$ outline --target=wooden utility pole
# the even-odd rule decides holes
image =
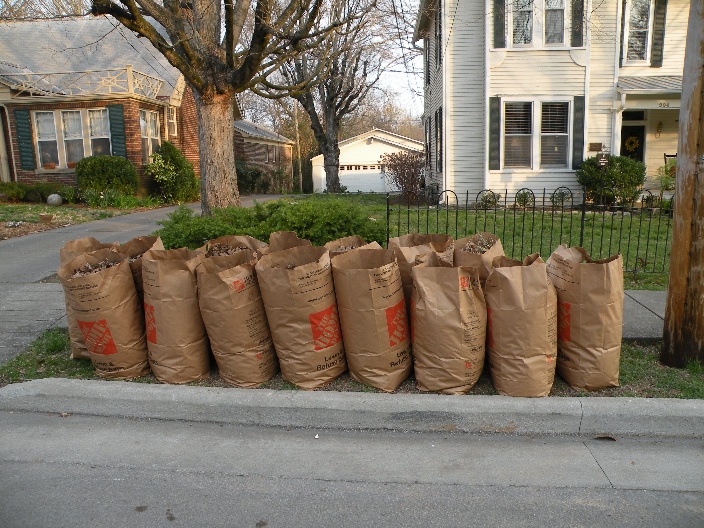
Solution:
[[[679,123],[679,133],[671,258],[661,360],[666,365],[680,367],[694,359],[704,362],[704,134],[704,14],[704,2],[700,0],[691,0],[686,45],[683,81]]]

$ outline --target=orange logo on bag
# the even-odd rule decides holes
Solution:
[[[262,360],[263,358],[263,352],[262,354],[261,352],[256,354],[256,358],[259,360]]]
[[[460,285],[460,289],[465,290],[469,288],[469,277],[465,277],[463,276],[459,278]]]
[[[242,292],[245,288],[245,283],[244,281],[240,279],[236,279],[232,284],[235,291],[239,293],[240,292]]]
[[[392,347],[408,339],[408,325],[404,299],[399,302],[399,303],[385,310],[387,323],[387,328],[390,341],[390,346]]]
[[[330,347],[338,343],[341,339],[341,334],[339,324],[339,320],[336,306],[332,305],[324,310],[309,315],[315,350],[322,350]]]
[[[96,322],[89,322],[77,321],[78,324],[89,352],[93,354],[108,355],[117,353],[117,349],[107,324],[106,320],[101,320]]]
[[[144,302],[144,308],[146,327],[146,336],[148,341],[154,344],[157,344],[156,323],[154,313],[154,307]]]
[[[555,358],[551,356],[548,356],[546,357],[547,363],[551,363],[553,362]]]
[[[558,340],[570,342],[571,324],[571,317],[570,315],[571,307],[570,303],[564,302],[558,302]]]
[[[491,309],[488,305],[487,308],[487,342],[489,347],[492,348],[494,347],[494,343],[492,327]]]
[[[466,369],[470,369],[474,366],[473,365],[470,361],[466,361],[465,363],[465,367]]]

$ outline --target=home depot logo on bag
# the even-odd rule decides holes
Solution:
[[[87,321],[77,321],[87,347],[90,353],[104,355],[117,354],[117,349],[107,324],[106,320],[100,320],[95,322]]]
[[[157,344],[156,323],[154,313],[154,307],[144,302],[144,308],[146,327],[146,336],[148,341],[154,344]]]
[[[461,290],[465,290],[469,289],[470,281],[469,282],[469,277],[463,276],[462,275],[459,279],[460,287]]]
[[[408,339],[408,326],[405,305],[405,301],[403,300],[395,305],[385,310],[389,337],[391,347],[395,346],[400,343]]]
[[[558,301],[558,321],[559,325],[558,330],[558,340],[570,342],[571,324],[571,315],[570,317],[571,307],[570,303]]]
[[[239,293],[243,291],[247,288],[252,286],[256,283],[253,275],[249,275],[243,279],[235,279],[232,283],[233,288],[235,292]]]
[[[321,311],[309,315],[315,350],[322,350],[330,347],[341,341],[341,334],[338,315],[336,306],[333,305]]]

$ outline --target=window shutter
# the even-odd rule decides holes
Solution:
[[[20,155],[21,167],[24,170],[32,170],[36,169],[36,162],[31,124],[31,118],[29,110],[23,109],[15,109],[16,131]]]
[[[572,9],[571,18],[571,47],[582,47],[584,44],[584,0],[574,0],[571,4]]]
[[[493,43],[494,48],[506,48],[505,37],[505,0],[493,0],[493,26],[494,30]]]
[[[667,6],[667,0],[655,0],[654,10],[652,43],[651,54],[651,67],[662,67],[663,59],[663,54],[665,31],[666,14]]]
[[[110,124],[110,130],[112,151],[112,155],[127,158],[126,145],[126,139],[124,119],[124,112],[123,105],[119,104],[107,106]]]
[[[500,142],[501,138],[500,119],[501,102],[499,97],[490,97],[489,101],[490,105],[489,114],[489,131],[490,135],[489,140],[489,170],[500,170]]]
[[[574,96],[574,103],[573,128],[573,151],[572,168],[576,170],[583,160],[584,142],[584,130],[585,108],[585,96]]]
[[[626,0],[623,0],[622,3],[621,16],[620,39],[618,51],[619,55],[619,67],[623,66],[624,51],[623,53],[624,45],[624,36],[626,25],[625,15],[626,11]]]

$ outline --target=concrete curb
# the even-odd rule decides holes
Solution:
[[[0,410],[76,414],[111,417],[221,423],[292,428],[390,430],[416,432],[506,433],[515,434],[642,436],[696,438],[704,437],[704,400],[601,398],[548,398],[536,399],[495,396],[461,396],[317,392],[198,387],[58,379],[42,379],[0,388]]]

